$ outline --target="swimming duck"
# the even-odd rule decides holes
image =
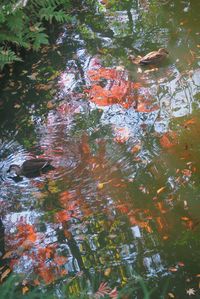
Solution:
[[[156,64],[160,62],[165,59],[168,55],[169,53],[166,49],[162,48],[159,49],[159,50],[151,52],[146,55],[142,57],[138,57],[136,58],[131,55],[129,57],[133,63],[138,64],[145,65],[152,64]]]
[[[10,166],[7,172],[9,173],[14,172],[18,178],[21,176],[30,177],[28,178],[35,177],[50,170],[56,169],[50,164],[52,160],[48,160],[40,158],[35,158],[37,159],[31,159],[24,162],[21,166],[14,164],[10,165]]]

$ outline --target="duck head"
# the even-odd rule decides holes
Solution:
[[[169,53],[165,48],[161,48],[157,51],[160,53],[166,55],[170,54]]]
[[[17,176],[20,176],[21,174],[21,169],[19,165],[14,164],[10,165],[10,166],[7,172],[8,173],[14,172]]]

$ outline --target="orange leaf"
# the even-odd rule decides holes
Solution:
[[[140,152],[141,146],[140,144],[136,144],[136,145],[132,147],[131,152],[133,153],[137,153],[139,150]]]
[[[67,260],[67,258],[63,256],[55,256],[54,258],[54,262],[58,265],[60,266],[66,264]]]
[[[45,267],[38,269],[39,274],[45,282],[47,284],[48,284],[52,283],[55,279],[55,278],[52,272],[49,268]]]
[[[169,133],[165,133],[160,139],[160,142],[161,146],[165,147],[166,148],[170,148],[174,146],[176,143],[177,145],[177,139],[176,141],[177,136],[175,132],[167,132]]]
[[[55,218],[57,222],[63,222],[67,221],[71,219],[71,217],[66,210],[62,210],[64,211],[60,211],[55,214]]]
[[[195,123],[197,121],[193,118],[191,119],[190,119],[184,122],[184,124],[185,126],[190,125]]]

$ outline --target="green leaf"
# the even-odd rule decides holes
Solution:
[[[41,32],[39,33],[35,36],[35,40],[33,42],[33,49],[37,51],[39,50],[40,46],[46,44],[46,45],[49,44],[48,37],[45,33]]]
[[[11,63],[15,61],[22,61],[22,59],[15,54],[15,52],[10,49],[5,49],[2,47],[0,47],[0,69],[4,69],[2,68],[7,64]]]

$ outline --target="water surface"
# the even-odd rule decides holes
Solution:
[[[193,287],[195,291],[193,298],[198,298],[199,249],[200,217],[199,181],[200,177],[199,138],[200,126],[199,113],[200,86],[199,35],[199,14],[200,4],[195,1],[178,1],[127,1],[121,4],[116,1],[75,14],[73,26],[65,25],[52,37],[53,43],[37,54],[27,54],[24,64],[19,64],[1,80],[0,122],[1,184],[0,196],[1,208],[1,251],[3,255],[8,253],[9,258],[0,261],[4,268],[9,267],[15,273],[23,273],[28,281],[48,284],[64,282],[81,272],[90,282],[94,272],[108,282],[111,287],[122,287],[131,280],[135,298],[143,298],[144,287],[138,286],[137,274],[141,277],[149,291],[154,287],[152,298],[164,298],[164,293],[170,292],[179,298],[188,298],[186,291]],[[20,164],[33,157],[48,157],[56,169],[38,177],[15,182],[6,172],[11,164]],[[167,48],[170,54],[168,59],[159,65],[143,67],[130,63],[129,55],[142,55],[161,47]]]

